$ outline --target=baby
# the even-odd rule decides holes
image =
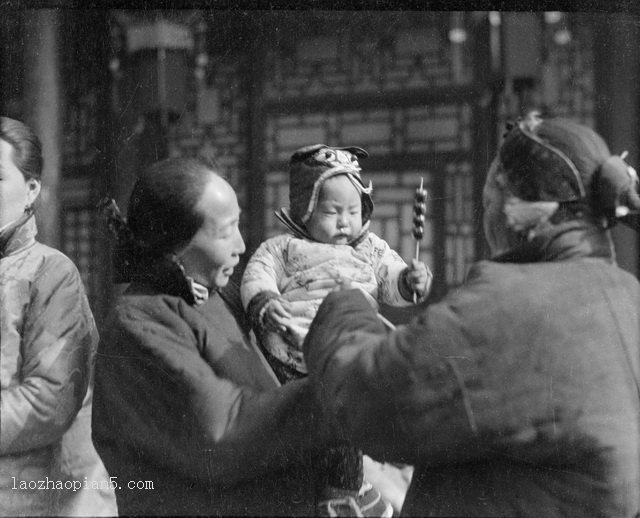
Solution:
[[[256,333],[277,376],[283,383],[305,376],[307,372],[302,352],[302,344],[310,325],[324,297],[345,281],[362,290],[373,304],[411,305],[416,294],[419,301],[427,297],[433,276],[424,263],[413,259],[409,267],[384,240],[368,230],[373,207],[370,187],[366,187],[361,178],[358,159],[368,157],[366,151],[357,147],[335,148],[320,144],[298,149],[292,156],[289,169],[290,209],[281,208],[277,215],[290,232],[271,238],[261,244],[248,263],[241,284],[242,301]],[[339,506],[356,507],[355,515],[384,515],[380,507],[371,506],[371,495],[367,496],[367,483],[362,480],[362,455],[348,447],[329,452],[328,468],[332,471],[322,489],[320,512],[327,515],[344,514]]]

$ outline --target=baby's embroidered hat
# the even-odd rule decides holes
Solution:
[[[346,175],[360,194],[362,202],[362,214],[363,226],[369,221],[373,208],[373,201],[371,196],[372,186],[365,186],[360,174],[361,169],[358,160],[369,156],[364,149],[357,147],[332,147],[322,144],[316,144],[303,147],[294,152],[290,160],[289,173],[289,186],[290,216],[299,225],[304,225],[310,218],[317,204],[322,185],[327,179],[342,174]]]

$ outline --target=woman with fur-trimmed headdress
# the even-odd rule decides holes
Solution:
[[[637,278],[617,267],[609,229],[619,217],[640,211],[637,174],[623,161],[624,156],[612,155],[602,138],[588,127],[563,119],[542,120],[534,113],[511,127],[490,169],[484,189],[484,227],[493,257],[473,266],[464,285],[438,303],[425,307],[411,323],[388,332],[358,289],[331,293],[321,306],[303,347],[310,377],[334,428],[375,458],[407,462],[416,468],[401,514],[408,516],[637,516],[640,509],[640,290]]]

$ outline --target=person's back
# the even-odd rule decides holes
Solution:
[[[640,486],[639,459],[640,416],[636,383],[640,372],[638,348],[640,341],[640,288],[637,279],[601,258],[579,257],[556,262],[518,264],[480,263],[473,268],[466,290],[429,309],[426,314],[433,326],[458,330],[435,337],[428,329],[423,338],[442,355],[466,356],[470,362],[460,362],[467,384],[471,418],[476,428],[490,430],[492,436],[479,438],[483,449],[489,448],[493,455],[442,465],[428,457],[426,470],[418,466],[402,514],[464,515],[573,516],[627,516],[640,507],[638,490]],[[464,335],[474,336],[472,343],[450,348],[445,344],[460,344]],[[448,444],[445,428],[442,437],[431,433],[429,440]],[[429,381],[424,380],[424,393],[428,392]],[[418,433],[414,441],[425,440]],[[426,331],[416,327],[416,335]]]

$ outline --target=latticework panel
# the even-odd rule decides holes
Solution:
[[[414,192],[423,176],[429,197],[424,239],[420,243],[421,258],[433,268],[436,255],[434,235],[445,230],[436,228],[436,221],[445,221],[448,239],[456,245],[447,247],[447,263],[461,267],[448,276],[447,283],[458,284],[464,274],[463,267],[474,259],[473,202],[471,190],[451,194],[470,205],[463,213],[449,212],[439,219],[433,210],[443,210],[442,202],[437,209],[430,200],[444,198],[449,195],[438,191],[444,184],[451,189],[459,187],[460,169],[445,170],[446,157],[459,153],[462,158],[471,153],[473,145],[472,100],[458,97],[447,102],[419,103],[366,102],[359,105],[358,94],[369,93],[413,91],[468,83],[473,79],[471,71],[471,52],[457,52],[461,48],[452,45],[447,36],[452,13],[422,13],[418,20],[398,15],[384,27],[375,25],[378,18],[371,17],[373,29],[366,39],[358,36],[362,26],[346,26],[339,30],[312,31],[293,43],[282,40],[268,55],[268,69],[272,71],[264,87],[267,100],[277,101],[286,97],[296,98],[301,109],[288,112],[284,103],[278,112],[269,115],[266,122],[265,147],[272,169],[268,175],[265,212],[266,233],[270,236],[284,231],[273,214],[277,208],[288,205],[288,179],[285,165],[294,151],[301,146],[317,143],[361,146],[371,154],[371,161],[361,160],[364,180],[373,180],[375,208],[370,228],[408,261],[415,253],[415,243],[412,236],[412,216]],[[325,108],[304,109],[304,98],[327,100]],[[455,175],[452,184],[435,181],[436,175]],[[346,97],[354,100],[353,105],[344,102],[339,109],[330,103]],[[468,178],[472,186],[471,172],[465,169]],[[464,243],[462,252],[458,244],[462,239]],[[333,18],[333,22],[340,25],[340,18]],[[389,169],[380,170],[380,162]]]
[[[409,170],[403,172],[391,171],[368,173],[365,177],[372,180],[374,188],[373,196],[375,204],[374,214],[371,223],[371,230],[386,240],[392,248],[398,252],[408,263],[415,254],[416,244],[412,236],[413,222],[413,207],[415,190],[419,187],[421,178],[423,179],[424,187],[428,192],[426,214],[423,239],[419,241],[420,258],[433,269],[433,237],[434,233],[433,210],[431,199],[433,195],[432,173],[427,171]]]
[[[576,121],[593,127],[595,123],[594,116],[594,99],[595,95],[594,72],[593,37],[588,25],[582,25],[579,30],[573,31],[573,37],[571,41],[563,45],[557,44],[549,34],[545,38],[547,54],[547,77],[552,84],[547,86],[546,99],[552,101],[548,107],[549,112],[556,116],[569,117]]]
[[[527,108],[541,110],[543,115],[565,117],[592,127],[595,123],[595,78],[593,44],[593,32],[590,25],[582,20],[580,13],[563,13],[569,21],[574,20],[573,29],[570,33],[571,37],[568,41],[558,42],[553,27],[545,25],[542,32],[541,45],[542,62],[538,82],[528,93],[530,97]],[[498,127],[498,136],[500,142],[506,121],[522,115],[520,101],[514,92],[507,90],[502,96],[499,116],[501,123]]]
[[[266,147],[268,156],[273,160],[286,161],[297,148],[313,143],[320,143],[362,146],[372,154],[381,155],[436,153],[454,151],[469,151],[471,147],[471,107],[466,104],[450,104],[446,105],[415,107],[381,107],[374,110],[352,110],[340,112],[329,110],[323,113],[317,113],[293,115],[277,115],[269,118],[266,133]]]
[[[106,65],[103,44],[96,32],[102,33],[102,13],[92,12],[81,17],[67,16],[64,22],[62,53],[62,71],[64,78],[73,79],[63,81],[65,101],[63,156],[65,174],[78,174],[78,167],[84,175],[89,172],[91,166],[99,153],[104,151],[99,137],[101,125],[105,123],[102,93],[105,88],[105,69]]]
[[[265,215],[265,221],[266,237],[271,237],[285,231],[284,227],[276,218],[274,214],[280,207],[289,207],[289,198],[288,175],[286,171],[277,171],[269,174],[267,178],[265,198],[267,208]]]
[[[333,144],[362,146],[377,158],[409,155],[424,156],[455,151],[467,153],[471,146],[471,108],[466,103],[428,107],[388,107],[371,110],[302,114],[295,116],[272,116],[267,125],[267,154],[279,163],[286,163],[294,149],[304,145],[323,142]],[[442,198],[442,193],[435,192],[436,186],[431,171],[410,169],[368,170],[367,159],[362,159],[364,181],[372,179],[374,187],[374,199],[376,206],[370,229],[384,239],[408,261],[415,254],[415,244],[411,235],[412,223],[413,196],[422,176],[430,196]],[[273,214],[277,208],[288,205],[288,179],[286,171],[279,170],[268,174],[265,215],[267,234],[273,235],[283,231]],[[447,229],[458,241],[462,235],[470,243],[464,246],[473,250],[473,234],[467,235],[467,228],[473,228],[471,208],[462,213],[466,220],[457,212],[447,219]],[[425,238],[420,242],[421,257],[433,267],[434,253],[434,215],[430,202],[425,225]],[[465,191],[464,201],[472,205],[471,191]],[[461,252],[458,246],[447,250],[454,254]],[[451,277],[453,283],[459,283],[460,274]],[[453,264],[458,260],[448,254],[449,262]],[[469,258],[466,252],[462,263],[467,264]]]
[[[91,206],[86,207],[71,207],[63,209],[62,220],[63,224],[62,241],[62,250],[75,264],[85,285],[89,300],[93,301],[97,295],[99,280],[97,273],[98,264],[96,254],[95,233],[91,231],[98,223],[95,219],[95,209]]]
[[[100,149],[97,145],[98,123],[98,115],[97,90],[93,89],[69,103],[65,115],[63,159],[68,168],[92,165]]]
[[[73,80],[63,80],[64,109],[61,181],[59,195],[61,237],[60,248],[75,264],[83,281],[90,304],[96,318],[100,319],[100,309],[108,289],[104,284],[108,270],[104,264],[108,260],[99,241],[99,234],[102,229],[93,197],[95,188],[100,196],[105,194],[100,186],[104,180],[98,176],[105,173],[104,162],[98,165],[98,157],[105,157],[104,135],[107,113],[105,105],[106,63],[102,38],[105,34],[103,13],[95,11],[81,17],[69,16],[64,17],[63,43],[62,48],[62,75]]]
[[[471,53],[461,45],[453,46],[447,37],[452,21],[452,13],[440,12],[385,13],[363,12],[358,14],[358,23],[352,23],[352,13],[326,12],[308,16],[308,21],[301,19],[308,31],[292,40],[288,34],[281,34],[275,42],[275,48],[268,54],[268,69],[272,71],[265,86],[266,99],[277,99],[283,96],[303,97],[352,93],[401,91],[406,89],[427,88],[467,83],[472,80]],[[459,22],[464,23],[464,15]]]
[[[447,164],[445,171],[444,183],[445,229],[445,270],[447,285],[452,286],[460,284],[464,281],[469,268],[475,259],[475,225],[477,220],[474,216],[473,209],[474,205],[473,194],[473,170],[470,163],[465,162]]]
[[[238,191],[239,197],[243,200],[244,194],[242,187],[245,183],[244,172],[246,168],[244,161],[247,155],[247,129],[246,125],[247,99],[242,87],[242,76],[237,63],[220,61],[216,66],[207,83],[200,84],[194,93],[194,111],[181,114],[179,121],[169,129],[168,143],[170,156],[213,158],[223,172]]]

